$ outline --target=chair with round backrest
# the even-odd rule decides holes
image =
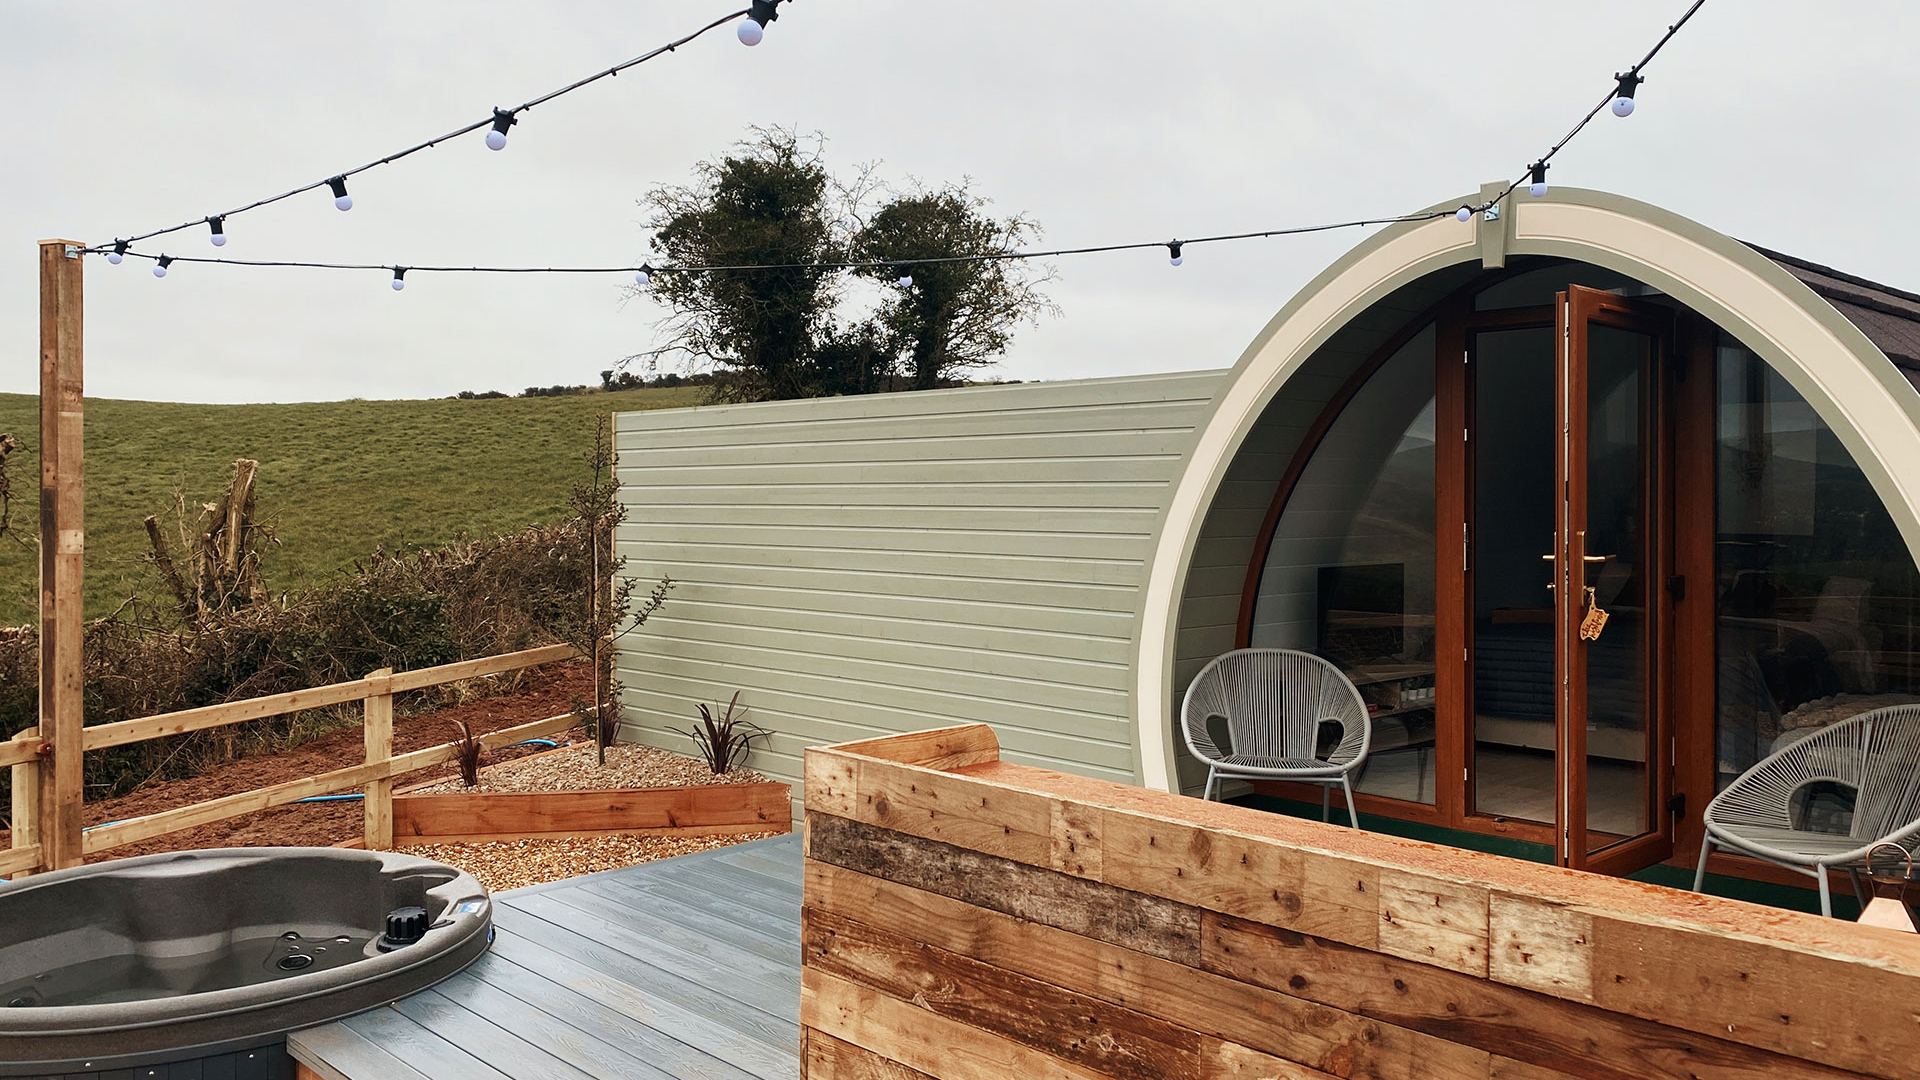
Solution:
[[[1832,916],[1828,870],[1845,869],[1854,880],[1856,895],[1861,895],[1858,872],[1875,846],[1885,843],[1905,844],[1920,831],[1920,704],[1903,704],[1876,709],[1830,725],[1774,753],[1755,764],[1710,801],[1703,814],[1705,829],[1694,885],[1695,892],[1702,890],[1708,859],[1715,847],[1733,849],[1817,878],[1822,914]],[[1855,795],[1851,820],[1845,832],[1807,829],[1795,802],[1820,783],[1851,789]]]
[[[1231,651],[1214,659],[1192,680],[1181,707],[1181,728],[1187,748],[1209,768],[1204,798],[1211,799],[1218,793],[1220,777],[1286,779],[1322,785],[1323,820],[1328,816],[1328,796],[1334,783],[1344,788],[1351,824],[1359,827],[1350,779],[1365,763],[1371,736],[1368,710],[1357,689],[1333,664],[1313,654],[1285,649],[1254,648]],[[1319,754],[1322,726],[1330,723],[1338,726],[1337,741],[1324,757]],[[1222,750],[1208,728],[1215,718],[1224,722],[1228,746]]]

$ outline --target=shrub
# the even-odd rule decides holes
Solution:
[[[706,703],[698,704],[697,709],[701,723],[686,733],[692,737],[700,754],[714,775],[722,775],[743,764],[750,752],[753,739],[769,739],[772,733],[743,719],[745,710],[738,708],[740,694],[736,691],[718,718]]]

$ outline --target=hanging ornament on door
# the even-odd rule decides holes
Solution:
[[[1600,638],[1610,616],[1608,612],[1598,605],[1595,587],[1589,586],[1585,588],[1586,609],[1579,626],[1580,637],[1587,642],[1594,642]]]

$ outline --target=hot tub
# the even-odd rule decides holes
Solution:
[[[0,884],[0,1076],[53,1076],[129,1070],[134,1078],[181,1076],[279,1077],[287,1067],[285,1033],[380,1005],[438,983],[480,956],[491,941],[491,903],[477,880],[455,868],[402,854],[326,848],[246,848],[162,854],[101,863]]]

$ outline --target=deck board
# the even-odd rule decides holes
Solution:
[[[495,896],[496,941],[487,955],[439,986],[378,1009],[289,1036],[293,1055],[326,1080],[529,1080],[533,1078],[668,1080],[793,1080],[800,1075],[798,1014],[801,853],[798,836],[787,836],[502,893]]]

